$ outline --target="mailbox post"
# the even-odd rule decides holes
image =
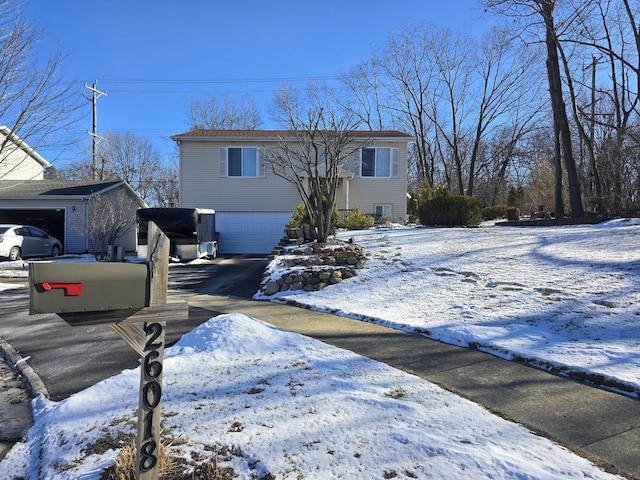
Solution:
[[[158,478],[163,361],[164,355],[166,320],[186,320],[188,316],[188,305],[185,301],[167,302],[169,246],[169,238],[150,220],[148,235],[147,264],[95,263],[74,264],[54,263],[32,263],[30,267],[30,313],[56,313],[71,325],[107,324],[142,356],[139,398],[136,473],[136,480],[154,480]]]
[[[159,465],[158,456],[160,445],[160,434],[162,382],[162,376],[165,340],[165,321],[144,322],[144,343],[141,368],[138,416],[137,455],[136,475],[138,480],[156,480]],[[150,304],[166,304],[168,283],[169,238],[151,221],[149,225],[147,258],[152,272],[150,283]]]

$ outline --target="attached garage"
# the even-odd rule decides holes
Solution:
[[[216,211],[216,228],[220,234],[219,243],[220,254],[269,254],[279,242],[285,233],[285,226],[291,218],[291,212],[224,212]]]
[[[19,208],[0,208],[0,224],[23,224],[32,225],[41,229],[62,242],[64,252],[65,239],[66,208],[43,208],[39,209]]]

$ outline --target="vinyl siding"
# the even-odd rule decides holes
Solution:
[[[5,180],[41,180],[45,177],[42,165],[34,159],[28,155],[21,149],[11,149],[10,153],[4,157],[0,163],[0,179]]]
[[[245,138],[240,140],[235,144],[218,140],[198,141],[182,140],[180,144],[180,192],[181,198],[179,206],[189,208],[211,208],[219,212],[292,212],[301,200],[295,188],[266,168],[265,177],[232,177],[220,176],[220,147],[263,147],[265,143],[257,143]],[[343,188],[348,181],[349,190],[348,199],[350,208],[358,207],[365,213],[374,214],[376,205],[391,205],[394,221],[404,222],[406,214],[407,166],[407,142],[405,138],[397,142],[389,141],[376,141],[374,147],[398,148],[398,177],[359,177],[359,163],[355,157],[345,164],[345,168],[356,173],[351,180],[341,179],[340,185],[336,198],[338,208],[345,208],[346,196]]]
[[[293,211],[300,200],[295,188],[290,184],[274,174],[267,167],[264,177],[220,177],[220,148],[228,145],[208,142],[181,142],[180,154],[181,166],[180,205],[185,208],[211,208],[217,211],[263,212],[282,211]],[[261,145],[242,142],[243,147],[261,147]]]
[[[355,176],[349,183],[349,208],[357,207],[366,214],[375,214],[375,205],[391,205],[393,219],[397,222],[403,223],[406,217],[407,167],[407,144],[387,143],[381,143],[374,146],[383,147],[398,148],[398,177],[367,177]]]

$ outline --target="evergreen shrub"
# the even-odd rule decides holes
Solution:
[[[494,206],[489,206],[482,209],[482,218],[486,220],[493,220],[505,218],[507,217],[507,210],[514,207],[503,205],[496,205]]]
[[[474,226],[479,224],[482,219],[482,210],[477,200],[469,196],[457,195],[453,195],[447,191],[439,192],[431,199],[423,203],[420,207],[419,214],[419,218],[422,225],[431,226]]]
[[[350,230],[364,230],[372,227],[374,223],[374,219],[372,217],[365,214],[360,209],[356,207],[345,212],[344,219],[339,225],[341,227]]]

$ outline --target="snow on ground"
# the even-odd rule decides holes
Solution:
[[[289,301],[355,318],[362,318],[406,331],[420,332],[432,338],[456,345],[473,346],[507,359],[516,357],[556,371],[602,375],[630,395],[638,396],[640,387],[640,220],[614,220],[593,226],[517,228],[499,227],[472,229],[401,228],[344,233],[341,238],[351,237],[371,254],[364,270],[355,278],[319,292],[278,293],[276,300]],[[280,263],[271,263],[272,276],[280,276]]]
[[[191,332],[167,352],[164,367],[163,411],[165,432],[177,439],[175,449],[191,459],[191,453],[210,455],[212,451],[225,452],[239,479],[275,478],[280,479],[484,478],[509,479],[614,478],[563,448],[427,382],[377,362],[271,326],[237,313],[214,318]],[[21,474],[29,478],[66,479],[98,479],[100,470],[114,461],[114,450],[91,455],[108,436],[115,438],[121,432],[133,434],[140,373],[131,369],[56,404],[39,397],[35,402],[37,420],[24,443],[14,448],[0,465],[2,479]]]
[[[239,314],[229,314],[209,320],[167,350],[164,368],[163,411],[165,432],[175,439],[173,449],[188,458],[217,450],[242,479],[265,478],[268,472],[278,479],[484,478],[505,479],[615,478],[563,448],[423,380],[390,367]],[[504,357],[520,356],[610,376],[638,388],[638,340],[637,277],[640,267],[640,222],[622,221],[600,226],[522,229],[512,228],[450,229],[402,228],[345,233],[370,251],[371,258],[357,277],[315,293],[279,294],[275,301],[293,300],[316,308],[420,332],[459,345],[475,344]],[[17,445],[0,464],[0,478],[98,479],[102,468],[114,463],[115,450],[98,448],[122,434],[134,434],[140,372],[131,369],[59,402],[35,399],[36,420],[25,441]],[[270,267],[276,277],[280,268],[275,261]]]

